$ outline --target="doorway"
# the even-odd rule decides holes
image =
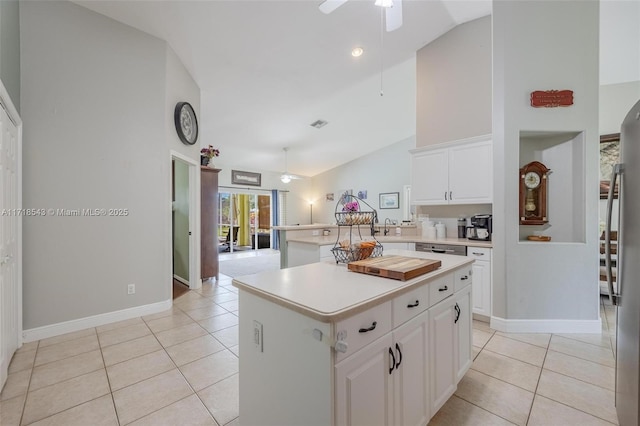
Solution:
[[[171,157],[171,254],[172,258],[171,267],[171,273],[172,293],[174,298],[187,291],[198,287],[196,268],[198,264],[199,253],[196,249],[197,242],[193,232],[195,225],[195,215],[197,207],[195,193],[197,164],[193,160],[178,153],[172,152]]]
[[[272,200],[271,191],[228,188],[221,188],[219,193],[218,226],[220,254],[272,248],[273,244],[271,236],[272,212]]]

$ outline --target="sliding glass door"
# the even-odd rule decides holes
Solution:
[[[229,188],[219,188],[219,201],[218,236],[221,253],[248,250],[254,250],[273,247],[270,234],[272,221],[271,202],[271,193],[266,191]]]

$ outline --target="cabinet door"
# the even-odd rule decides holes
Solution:
[[[394,372],[394,401],[395,425],[416,426],[426,425],[430,417],[429,390],[428,376],[429,372],[428,337],[428,312],[424,312],[395,330],[393,334],[394,338],[394,348],[397,367]]]
[[[455,350],[455,313],[454,307],[456,302],[454,297],[449,297],[429,309],[429,342],[431,397],[431,415],[435,414],[455,391],[456,387],[455,377],[456,373],[457,357]]]
[[[376,425],[393,425],[393,375],[395,364],[392,356],[389,351],[392,345],[391,332],[346,359],[335,366],[335,384],[336,388],[335,397],[336,425],[359,425],[363,426]]]
[[[491,262],[476,260],[472,266],[473,306],[473,313],[490,317],[491,315]]]
[[[412,185],[411,190],[412,204],[427,205],[447,204],[449,186],[448,179],[448,152],[445,148],[431,151],[415,153],[412,158]]]
[[[450,148],[448,157],[449,171],[449,204],[463,204],[492,203],[493,186],[492,149],[492,141],[485,141],[457,146]]]
[[[456,314],[456,338],[458,359],[456,373],[456,383],[460,381],[472,364],[472,329],[471,304],[472,286],[469,285],[455,294],[456,305],[458,308]]]

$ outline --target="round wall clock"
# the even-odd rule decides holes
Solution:
[[[520,179],[519,202],[519,212],[520,224],[525,225],[541,225],[548,222],[547,213],[547,187],[548,181],[547,177],[550,170],[542,163],[534,161],[521,168],[519,175]]]
[[[180,102],[176,104],[174,112],[174,121],[177,133],[180,139],[184,144],[193,145],[197,141],[198,133],[198,125],[195,112],[190,104],[186,102]]]

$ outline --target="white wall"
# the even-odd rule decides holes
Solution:
[[[493,5],[493,102],[494,165],[505,165],[495,169],[494,200],[493,315],[504,319],[555,320],[586,321],[587,326],[598,319],[598,148],[599,140],[598,117],[598,43],[599,19],[597,2],[579,2],[495,1]],[[584,177],[585,243],[539,243],[519,242],[518,200],[519,134],[521,130],[540,131],[585,131]],[[529,92],[541,89],[572,89],[575,94],[575,104],[567,108],[532,108],[529,104]]]
[[[599,103],[600,107],[599,128],[600,135],[616,133],[619,133],[622,122],[633,105],[640,100],[640,81],[606,85],[600,86],[600,98]]]
[[[367,190],[367,203],[378,212],[379,221],[383,224],[386,217],[401,222],[403,209],[379,209],[379,193],[400,192],[400,208],[403,203],[403,185],[410,185],[410,157],[409,150],[415,148],[415,138],[411,137],[406,139],[321,174],[312,177],[313,186],[314,214],[314,222],[321,223],[335,223],[335,209],[340,195],[339,190],[352,189],[355,196],[361,190]],[[326,201],[326,193],[334,193],[334,201]]]
[[[20,34],[19,21],[19,4],[18,0],[4,0],[0,2],[0,78],[10,96],[13,103],[20,114]]]
[[[424,47],[417,52],[417,95],[416,146],[419,147],[492,133],[491,114],[491,71],[491,17],[487,16],[458,26]]]
[[[168,300],[171,280],[170,147],[181,149],[173,128],[173,97],[185,87],[189,89],[180,99],[189,100],[199,111],[199,90],[183,73],[176,81],[165,42],[71,3],[70,2],[21,2],[21,29],[22,111],[24,119],[24,206],[34,208],[127,208],[129,213],[124,217],[29,217],[24,219],[24,328],[27,329]],[[136,294],[127,296],[127,286],[136,283]],[[197,159],[197,147],[183,152]]]

